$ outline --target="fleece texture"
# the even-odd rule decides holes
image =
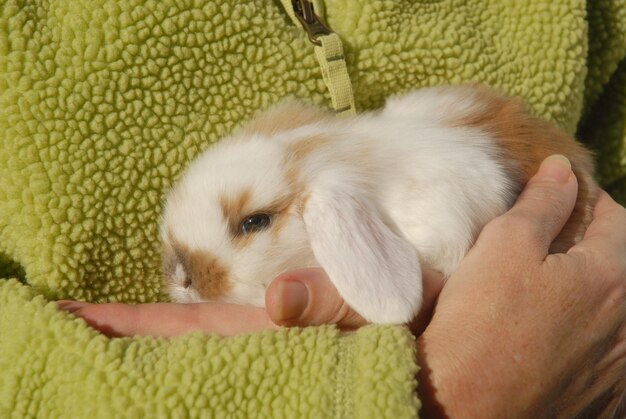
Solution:
[[[106,339],[47,302],[61,297],[92,301],[154,302],[162,299],[158,223],[164,195],[192,157],[259,110],[290,95],[328,106],[329,100],[313,51],[302,29],[292,24],[278,1],[268,0],[5,0],[0,7],[0,372],[0,417],[210,416],[343,417],[417,416],[412,339],[400,327],[369,327],[347,336],[330,327],[271,332],[226,339],[215,336],[192,335],[173,339]],[[597,151],[599,181],[626,203],[626,5],[624,0],[533,0],[514,2],[495,0],[326,0],[326,21],[342,38],[358,109],[379,108],[387,96],[420,86],[480,81],[525,99],[533,112],[580,136]]]

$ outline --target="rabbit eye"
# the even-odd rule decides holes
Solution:
[[[266,228],[271,224],[272,218],[269,214],[264,214],[260,213],[248,216],[242,221],[239,228],[239,232],[242,234],[247,234],[255,232],[260,231]]]

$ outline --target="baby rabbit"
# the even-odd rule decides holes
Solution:
[[[580,187],[574,212],[551,250],[555,252],[566,250],[580,239],[590,219],[593,197],[592,162],[589,152],[567,135],[546,122],[528,114],[519,100],[506,98],[483,86],[428,87],[389,100],[382,110],[343,119],[294,101],[285,102],[260,115],[237,133],[216,144],[197,158],[189,167],[167,198],[161,227],[165,281],[172,300],[179,302],[219,301],[263,306],[266,286],[280,273],[304,267],[322,267],[347,303],[364,318],[375,323],[400,323],[410,321],[420,308],[422,295],[421,267],[428,266],[451,276],[486,222],[508,210],[523,187],[545,157],[558,152],[570,159]]]

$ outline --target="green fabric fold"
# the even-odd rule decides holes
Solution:
[[[344,336],[334,327],[291,329],[225,338],[215,335],[192,334],[175,339],[125,338],[108,339],[87,327],[84,322],[58,310],[30,288],[11,280],[0,287],[0,372],[0,417],[106,418],[117,417],[266,417],[303,418],[340,417],[379,418],[391,414],[395,417],[413,417],[419,405],[415,393],[415,367],[412,335],[403,327],[368,327]]]

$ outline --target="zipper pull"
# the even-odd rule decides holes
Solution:
[[[292,4],[295,15],[302,25],[308,36],[310,42],[317,46],[322,46],[321,42],[318,38],[319,36],[326,35],[333,33],[329,28],[322,23],[320,19],[315,13],[313,3],[308,0],[292,0]]]

